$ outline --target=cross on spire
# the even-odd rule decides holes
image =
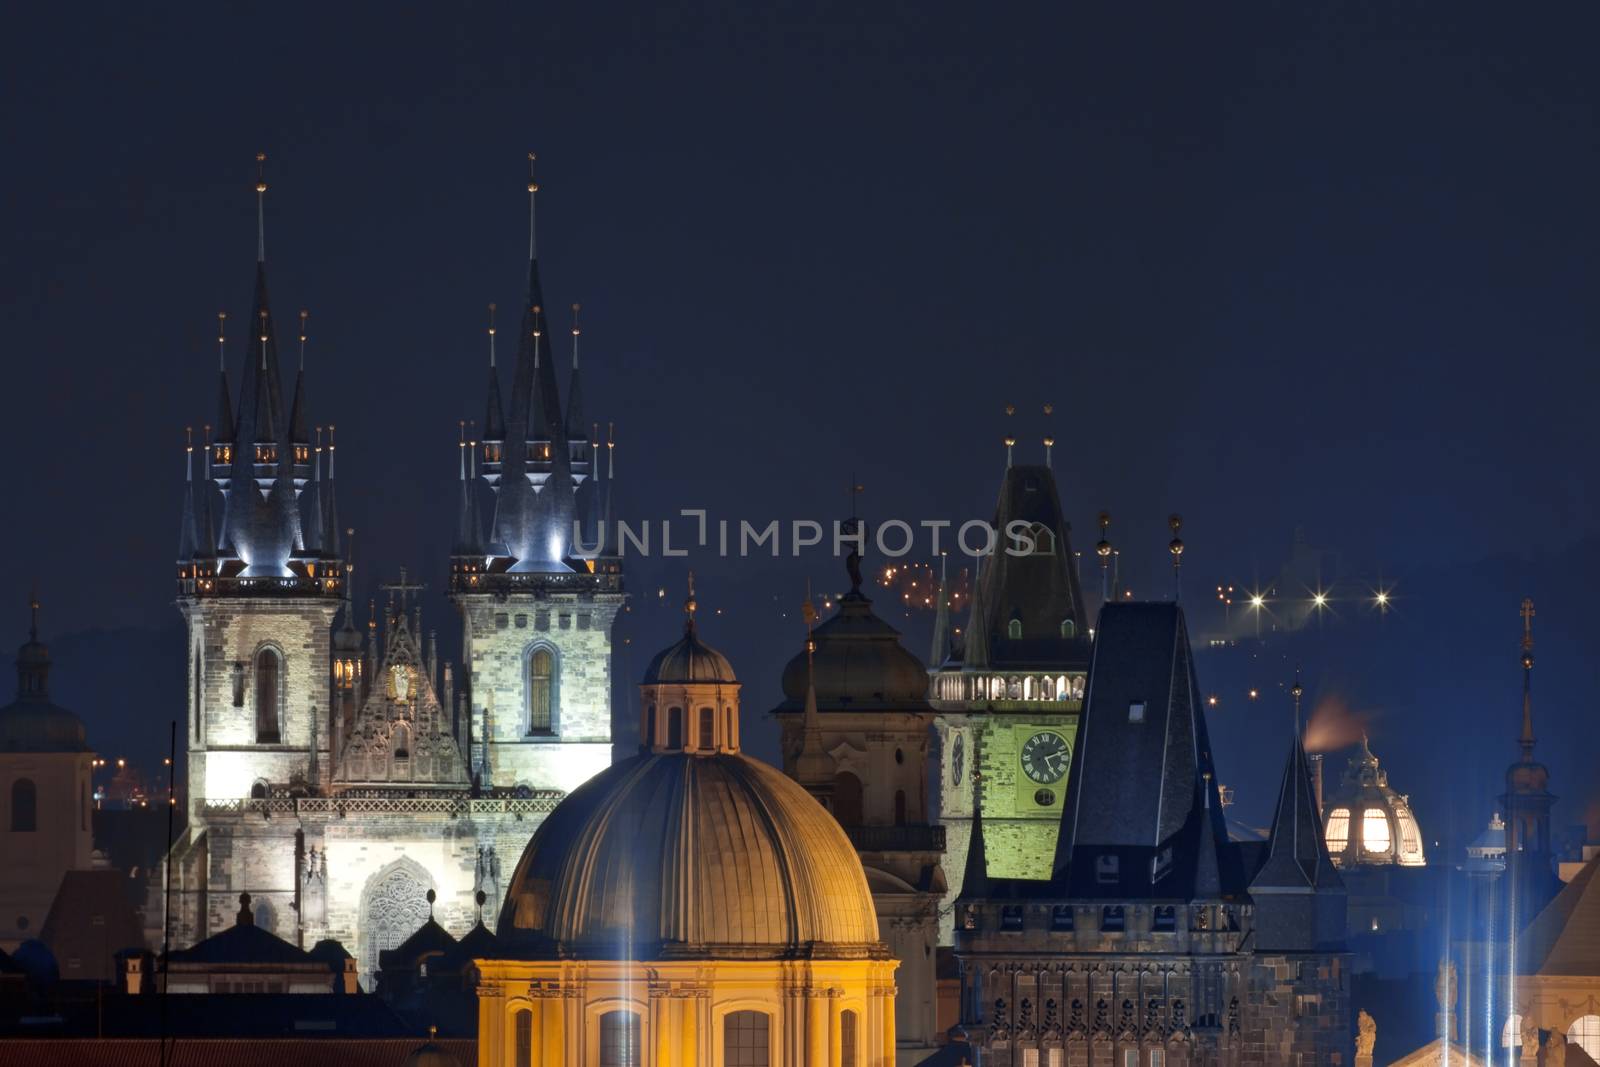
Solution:
[[[399,570],[399,582],[380,583],[380,588],[389,593],[390,602],[392,607],[395,594],[399,593],[401,600],[401,611],[404,612],[409,606],[409,596],[426,590],[426,584],[412,583],[407,581],[408,569],[402,566]]]
[[[265,153],[259,152],[255,155],[258,166],[258,179],[256,185],[256,190],[258,197],[258,262],[264,262],[265,257],[264,244],[264,195],[267,189],[267,184],[264,179],[264,167]]]

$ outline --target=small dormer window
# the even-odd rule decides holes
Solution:
[[[1076,635],[1076,625],[1074,620],[1070,619],[1066,619],[1061,622],[1060,627],[1061,637],[1065,639],[1073,639]]]
[[[1152,928],[1154,932],[1163,933],[1176,932],[1176,909],[1172,906],[1156,906],[1153,911]]]
[[[1024,913],[1021,905],[1007,905],[1002,907],[1000,927],[1003,931],[1022,931],[1024,924]]]
[[[1075,924],[1074,908],[1070,905],[1056,905],[1052,907],[1051,930],[1059,932],[1066,932],[1074,930]]]
[[[1109,905],[1102,908],[1101,923],[1102,932],[1123,932],[1125,928],[1125,917],[1123,905]]]
[[[1022,625],[1020,619],[1011,619],[1008,624],[1008,639],[1015,640],[1021,639],[1022,635]]]
[[[1128,721],[1131,723],[1142,723],[1145,721],[1146,709],[1146,702],[1142,701],[1132,701],[1128,707]]]
[[[1097,883],[1106,884],[1114,884],[1120,879],[1120,862],[1119,857],[1112,855],[1102,855],[1097,857],[1095,866]]]

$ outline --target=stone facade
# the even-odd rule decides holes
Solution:
[[[185,598],[179,604],[188,625],[188,794],[191,825],[200,816],[203,802],[247,798],[257,784],[278,783],[316,789],[329,768],[327,760],[331,665],[329,635],[340,601],[331,597]],[[279,674],[275,717],[280,726],[277,741],[258,741],[259,671],[263,652],[276,653]]]
[[[1342,953],[1262,954],[1248,950],[1253,918],[1251,906],[1142,903],[1121,906],[1031,903],[964,907],[957,945],[962,967],[965,1026],[984,1067],[1212,1067],[1317,1067],[1348,1062],[1349,978]]]
[[[549,788],[568,792],[611,763],[614,726],[612,719],[612,628],[623,601],[618,583],[578,575],[540,575],[538,589],[477,593],[457,591],[454,598],[463,618],[466,667],[475,749],[472,758],[485,765],[484,786]],[[543,648],[555,658],[550,731],[530,730],[528,676],[532,655]],[[629,722],[624,729],[630,734],[636,726]]]

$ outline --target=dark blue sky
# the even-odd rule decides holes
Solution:
[[[987,516],[999,480],[1005,402],[1035,453],[1049,400],[1061,490],[1082,547],[1105,506],[1135,588],[1164,589],[1166,514],[1184,513],[1191,589],[1276,569],[1298,524],[1361,572],[1398,580],[1403,622],[1381,631],[1357,611],[1292,653],[1382,717],[1383,739],[1419,804],[1480,817],[1514,748],[1516,600],[1535,595],[1552,652],[1540,655],[1541,731],[1567,816],[1581,818],[1593,762],[1590,582],[1600,518],[1590,486],[1599,168],[1595,8],[1573,3],[1530,12],[1479,3],[1033,6],[861,5],[317,7],[35,9],[11,13],[0,81],[6,135],[0,325],[9,353],[3,443],[14,470],[0,579],[19,604],[38,575],[52,633],[170,631],[183,427],[212,418],[215,312],[248,313],[255,151],[268,152],[268,256],[277,313],[309,308],[313,417],[340,425],[341,503],[369,582],[405,564],[439,588],[452,529],[456,420],[482,411],[484,305],[519,303],[525,240],[524,153],[541,155],[540,251],[551,303],[584,302],[588,409],[618,427],[619,496],[637,517],[701,506],[730,519],[837,515],[853,473],[875,518]],[[783,662],[800,643],[792,612],[807,578],[842,583],[836,563],[818,557],[757,565],[693,558],[714,633],[747,681],[747,709],[770,707]],[[147,687],[69,680],[97,736],[135,745],[140,722],[161,735],[182,681],[181,651]],[[1281,757],[1247,710],[1214,715],[1220,764],[1263,809]],[[648,650],[669,640],[682,563],[655,560],[634,569],[631,637]],[[452,647],[455,625],[436,596],[432,619]],[[1238,665],[1201,660],[1222,686]],[[905,625],[924,652],[925,619]]]

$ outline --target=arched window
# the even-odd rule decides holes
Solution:
[[[833,792],[833,808],[837,821],[844,826],[856,826],[862,823],[862,784],[856,776],[848,772],[841,772],[835,776]]]
[[[1062,621],[1060,627],[1060,631],[1062,638],[1069,639],[1075,638],[1076,634],[1076,625],[1074,620],[1069,618]]]
[[[554,732],[554,699],[555,663],[553,653],[547,648],[538,648],[533,651],[528,660],[528,680],[527,735],[547,735]]]
[[[32,779],[20,778],[13,783],[11,790],[11,832],[34,832],[37,828],[37,789]]]
[[[1334,808],[1329,815],[1325,836],[1326,844],[1330,853],[1336,856],[1344,852],[1348,843],[1350,823],[1350,812],[1348,808]]]
[[[652,747],[657,743],[656,732],[657,727],[656,716],[656,707],[653,703],[647,706],[646,714],[645,731],[642,743],[648,747]]]
[[[396,760],[408,760],[410,756],[410,734],[409,727],[404,723],[398,723],[395,728],[393,734],[393,755]]]
[[[258,780],[252,785],[250,795],[251,799],[267,799],[268,795],[268,784],[263,780]]]
[[[1008,638],[1014,640],[1022,638],[1022,622],[1018,619],[1011,619],[1008,623]]]
[[[599,1067],[636,1067],[640,1060],[639,1015],[630,1011],[612,1011],[601,1016],[600,1025]]]
[[[715,713],[712,707],[703,707],[699,713],[699,748],[709,751],[715,749]]]
[[[1580,1017],[1572,1023],[1567,1032],[1567,1042],[1578,1044],[1591,1059],[1600,1059],[1600,1015],[1591,1014]]]
[[[857,1053],[858,1039],[857,1035],[858,1015],[854,1009],[848,1009],[841,1012],[840,1023],[841,1051],[841,1067],[857,1067],[858,1061]]]
[[[431,911],[425,896],[429,887],[426,871],[413,861],[402,858],[370,877],[363,891],[360,910],[361,962],[364,975],[371,979],[378,972],[381,953],[399,946],[425,923]]]
[[[907,818],[907,803],[905,790],[897,790],[894,799],[894,825],[899,826],[905,826]]]
[[[668,732],[666,748],[670,750],[680,750],[683,746],[683,710],[678,707],[671,707],[668,713]]]
[[[1500,1044],[1502,1048],[1513,1048],[1521,1045],[1521,1036],[1522,1016],[1518,1014],[1512,1014],[1507,1019],[1502,1031]]]
[[[724,1052],[723,1063],[729,1067],[770,1067],[770,1018],[766,1013],[754,1011],[739,1011],[730,1013],[724,1018]]]
[[[1383,854],[1390,850],[1392,841],[1388,817],[1381,808],[1368,808],[1362,814],[1362,847],[1365,852]]]
[[[256,742],[264,744],[279,744],[282,739],[280,715],[281,695],[281,659],[276,649],[267,646],[258,652],[255,665],[255,692]]]
[[[514,1016],[515,1067],[532,1067],[532,1012],[528,1009],[519,1009]]]

